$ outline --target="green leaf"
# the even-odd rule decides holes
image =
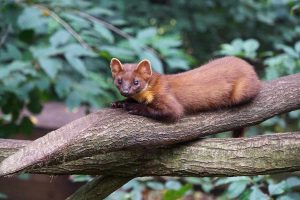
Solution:
[[[266,69],[266,79],[268,80],[272,80],[278,78],[280,76],[278,71],[275,66],[268,66]]]
[[[70,178],[72,181],[73,182],[88,182],[92,180],[93,178],[89,175],[71,175]]]
[[[257,41],[253,39],[248,39],[250,40],[246,40],[243,45],[243,47],[245,51],[245,55],[246,57],[254,59],[256,56],[256,51],[259,47],[259,45],[258,41]]]
[[[174,48],[178,47],[182,45],[182,42],[179,35],[175,35],[171,36],[157,37],[156,36],[152,44],[154,47],[158,49],[163,48],[170,48],[174,47]]]
[[[231,199],[237,198],[246,188],[248,183],[248,181],[235,181],[237,182],[233,182],[229,185],[228,190],[228,197]]]
[[[83,18],[78,15],[68,12],[62,12],[61,16],[62,15],[65,18],[71,23],[72,27],[78,30],[82,29],[84,28],[89,29],[91,24],[90,22]]]
[[[187,177],[183,179],[189,183],[193,184],[194,185],[201,185],[203,182],[201,178],[195,177]]]
[[[42,57],[38,59],[39,62],[41,67],[46,73],[50,78],[54,79],[60,69],[62,69],[62,61],[60,59],[56,58],[44,57]]]
[[[66,44],[70,37],[70,34],[66,31],[62,29],[59,30],[54,34],[50,37],[50,42],[52,46],[56,47],[60,45]]]
[[[23,180],[24,181],[29,180],[30,176],[28,173],[20,173],[22,174],[18,175],[18,179]]]
[[[9,43],[7,44],[6,45],[7,53],[9,54],[11,58],[17,60],[21,60],[22,56],[21,52],[20,51],[15,45]]]
[[[76,91],[72,91],[67,97],[65,102],[68,108],[72,110],[73,109],[80,106],[82,100],[81,98],[81,94]]]
[[[214,185],[210,182],[205,182],[201,185],[204,192],[209,193],[214,187]]]
[[[295,47],[295,49],[299,55],[300,53],[300,41],[296,42]]]
[[[292,111],[288,113],[289,117],[293,119],[297,119],[300,118],[300,110],[294,110],[296,111]]]
[[[281,181],[280,183],[274,184],[269,184],[268,186],[268,190],[270,195],[278,195],[284,193],[287,188],[287,186],[286,181]]]
[[[154,181],[149,181],[151,182],[147,182],[146,185],[150,188],[154,190],[163,190],[164,189],[164,185],[162,183]]]
[[[226,184],[234,182],[239,181],[251,182],[251,178],[250,178],[246,176],[237,176],[239,177],[235,177],[219,178],[218,181],[214,184],[217,186]]]
[[[38,59],[42,57],[47,57],[54,56],[60,54],[61,54],[65,51],[62,49],[58,49],[52,46],[48,46],[50,47],[34,47],[30,48],[30,50],[32,53],[34,57],[34,58]]]
[[[8,196],[5,194],[0,192],[0,199],[8,199]]]
[[[137,39],[140,40],[144,40],[154,37],[157,33],[157,32],[156,28],[152,27],[150,27],[139,31],[137,35]]]
[[[30,66],[28,62],[17,61],[13,61],[5,66],[0,65],[0,80],[5,80],[3,79],[8,78],[12,75],[11,74],[18,71],[23,72],[29,72],[27,71],[26,71],[29,67]],[[32,70],[30,70],[33,75],[34,71]]]
[[[270,198],[260,190],[257,186],[254,186],[250,189],[252,189],[252,191],[250,195],[250,200],[270,200]]]
[[[246,189],[243,193],[242,192],[238,199],[241,200],[249,200],[250,199],[251,191],[250,189]]]
[[[169,67],[172,68],[179,69],[188,70],[189,68],[187,61],[179,58],[174,58],[170,59],[167,59],[166,61]]]
[[[70,91],[72,87],[72,81],[69,77],[65,75],[62,75],[57,78],[57,81],[55,85],[55,91],[60,98],[62,98],[66,96]]]
[[[112,22],[110,23],[116,26],[123,26],[129,23],[127,22],[129,21],[127,21],[123,19],[113,19],[109,22]],[[125,31],[125,28],[122,30]]]
[[[15,89],[19,87],[20,85],[26,81],[26,76],[22,75],[24,74],[18,73],[14,73],[12,74],[7,78],[3,80],[2,79],[3,85],[4,85],[8,88],[6,89]]]
[[[39,78],[32,81],[36,87],[40,90],[48,90],[48,89],[50,85],[49,79],[45,76],[41,75],[40,76]]]
[[[278,123],[279,119],[279,118],[280,117],[277,116],[273,117],[269,119],[268,119],[261,123],[261,125],[266,126],[273,126]]]
[[[167,189],[171,189],[176,190],[180,189],[182,186],[180,182],[176,180],[170,180],[166,182],[165,185]]]
[[[299,53],[298,53],[292,48],[288,46],[281,44],[279,44],[278,43],[277,48],[282,49],[285,53],[294,58],[299,58]]]
[[[187,184],[183,186],[178,190],[168,190],[164,193],[163,198],[163,200],[175,200],[183,197],[188,191],[192,189],[192,185],[191,184]]]
[[[141,189],[135,189],[131,191],[130,194],[130,199],[135,200],[143,200],[142,195],[142,191],[139,190]]]
[[[137,179],[133,179],[127,183],[121,187],[123,188],[121,189],[127,190],[134,189],[132,188],[139,187],[141,185]]]
[[[128,41],[130,46],[134,49],[136,53],[138,53],[142,51],[143,51],[142,45],[141,44],[138,40],[134,38],[130,38]]]
[[[125,191],[116,190],[116,191],[112,193],[107,197],[106,196],[105,200],[127,200],[129,199],[128,195],[129,194]]]
[[[94,29],[105,39],[110,43],[113,43],[114,41],[114,37],[110,30],[109,30],[105,27],[102,25],[100,25],[96,23],[94,23]]]
[[[238,38],[236,39],[234,39],[231,43],[232,46],[234,47],[235,51],[240,52],[242,51],[244,45],[244,41],[242,39]]]
[[[252,177],[253,182],[257,182],[256,183],[264,181],[264,179],[268,178],[268,176],[262,175],[259,175]]]
[[[77,89],[81,92],[83,93],[87,93],[91,95],[95,96],[99,95],[102,91],[98,84],[96,82],[89,80],[83,80],[80,82],[81,83],[77,85]]]
[[[287,188],[291,188],[300,186],[300,178],[298,177],[290,177],[286,179]],[[300,114],[300,110],[297,111],[299,111],[298,114]]]
[[[112,57],[116,57],[122,60],[133,60],[135,56],[135,55],[130,49],[114,46],[105,46],[105,45],[101,47],[102,52],[103,51],[107,51]]]
[[[235,47],[229,44],[222,44],[221,47],[222,50],[220,52],[221,55],[236,55],[240,53],[241,52],[237,50],[234,48]]]
[[[277,200],[296,200],[300,199],[300,194],[295,192],[291,192],[280,196],[275,199]]]
[[[97,7],[93,7],[93,8],[88,10],[87,12],[92,15],[98,15],[109,16],[113,16],[114,14],[115,13],[111,10],[105,8]]]
[[[25,8],[20,16],[19,15],[18,21],[18,25],[21,29],[22,30],[29,29],[33,29],[38,33],[43,33],[47,31],[47,22],[48,22],[47,18],[43,17],[41,12],[39,9],[32,7],[25,7]]]
[[[249,39],[245,41],[243,45],[244,48],[246,52],[255,52],[259,47],[259,42],[257,40],[253,39]]]
[[[144,59],[148,59],[151,63],[151,65],[154,70],[155,71],[161,73],[163,73],[163,66],[161,61],[153,52],[147,51],[142,52],[139,56],[139,57],[141,60]]]
[[[80,58],[76,57],[72,54],[68,53],[65,54],[66,59],[68,62],[73,68],[84,76],[88,75],[87,74],[87,71],[84,63]]]
[[[79,44],[76,44],[72,43],[74,44],[69,44],[63,48],[63,52],[64,50],[65,54],[67,54],[78,57],[79,56],[86,56],[95,57],[96,55],[95,53],[91,51],[86,49]]]

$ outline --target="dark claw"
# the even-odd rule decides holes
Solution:
[[[132,110],[128,111],[129,114],[138,115],[138,111],[136,110]]]
[[[118,102],[114,102],[112,103],[111,104],[111,108],[123,108],[124,107],[124,103]]]
[[[141,115],[142,112],[140,108],[136,107],[137,108],[134,108],[130,110],[128,110],[129,115],[130,114],[137,115]]]

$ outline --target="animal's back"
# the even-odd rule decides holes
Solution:
[[[167,75],[167,81],[170,89],[180,103],[184,108],[186,112],[190,112],[215,108],[236,104],[248,101],[258,94],[260,87],[260,82],[252,66],[243,60],[235,57],[226,57],[214,60],[198,68],[182,73],[171,75]]]

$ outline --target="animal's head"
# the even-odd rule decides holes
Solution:
[[[122,64],[118,59],[114,58],[111,61],[110,66],[114,83],[119,90],[122,95],[128,97],[134,96],[143,90],[148,86],[148,83],[152,75],[152,71],[151,64],[149,60],[143,60],[141,61],[137,64]]]

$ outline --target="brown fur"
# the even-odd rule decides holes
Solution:
[[[243,60],[235,57],[226,57],[214,60],[198,68],[182,73],[170,75],[164,75],[151,72],[151,76],[146,80],[144,80],[144,88],[130,97],[140,103],[132,103],[123,105],[130,113],[149,117],[161,120],[175,121],[185,114],[225,107],[242,103],[249,101],[257,95],[260,89],[261,84],[252,66]],[[140,65],[131,65],[131,67],[124,65],[128,69],[123,72],[123,78],[143,77],[134,70]]]

